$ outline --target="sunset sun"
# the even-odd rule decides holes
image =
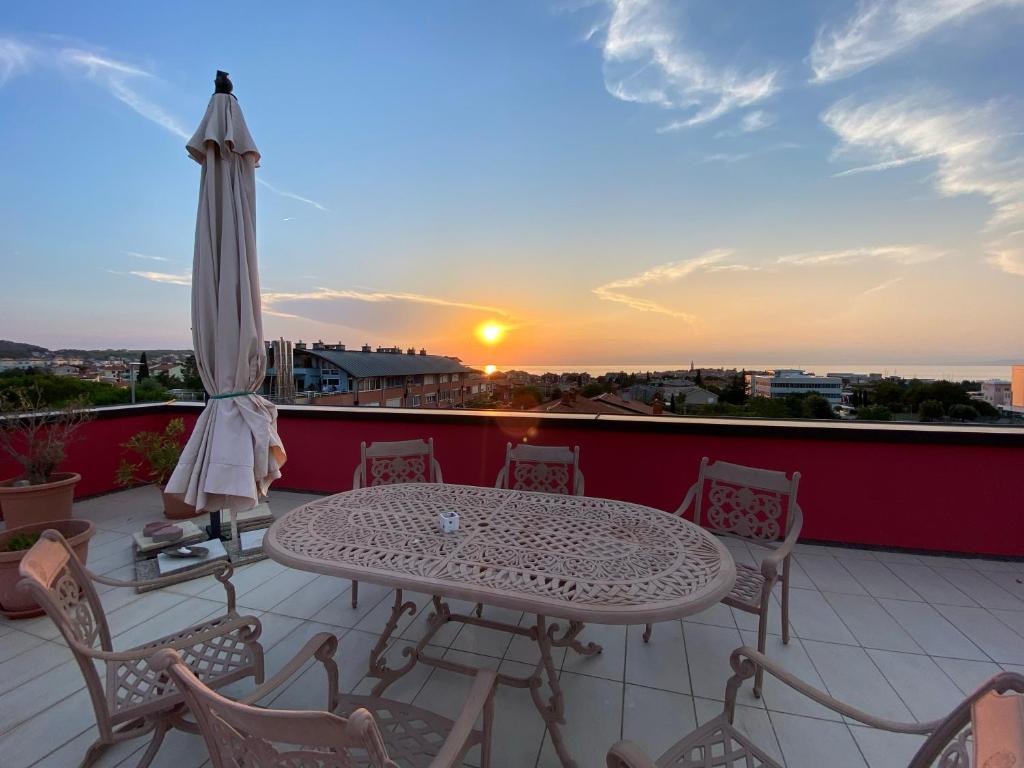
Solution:
[[[482,324],[478,327],[476,332],[478,337],[486,344],[492,345],[498,343],[503,337],[506,329],[498,323],[494,322],[487,322]]]

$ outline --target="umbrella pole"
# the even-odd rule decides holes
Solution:
[[[221,510],[216,510],[209,513],[209,524],[206,531],[211,539],[219,539],[224,540],[222,529],[222,525]]]

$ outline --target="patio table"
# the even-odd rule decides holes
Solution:
[[[564,645],[586,655],[600,652],[600,646],[580,643],[578,637],[587,622],[612,625],[639,624],[677,619],[712,606],[728,593],[735,579],[735,566],[729,551],[710,533],[679,517],[660,510],[615,500],[446,484],[413,484],[368,487],[323,498],[292,510],[274,523],[265,538],[265,551],[273,560],[297,569],[393,587],[396,591],[391,616],[370,656],[369,675],[379,680],[373,691],[377,696],[419,662],[471,675],[477,670],[424,651],[431,638],[445,622],[456,621],[525,636],[536,642],[541,657],[530,677],[498,675],[498,683],[527,689],[547,725],[562,765],[573,766],[559,727],[565,720],[564,703],[551,650]],[[398,668],[390,668],[384,653],[402,614],[417,611],[415,603],[403,600],[403,589],[433,595],[425,636],[402,650],[406,659]],[[537,615],[533,626],[518,626],[488,619],[478,611],[466,615],[453,613],[444,598],[502,607]],[[458,512],[461,526],[455,533],[440,533],[438,513],[449,510]],[[549,617],[568,622],[564,630]],[[550,696],[541,693],[546,682]]]

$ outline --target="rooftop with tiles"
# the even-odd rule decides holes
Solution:
[[[1019,446],[975,435],[924,446],[907,438],[862,440],[739,428],[733,436],[722,425],[680,435],[640,421],[600,426],[565,420],[447,416],[322,417],[286,413],[281,421],[297,468],[282,480],[320,492],[341,490],[352,471],[345,443],[368,432],[392,437],[427,431],[434,434],[447,479],[466,483],[496,473],[488,446],[531,429],[554,442],[582,442],[588,494],[618,496],[672,510],[692,478],[677,479],[651,470],[655,447],[673,443],[672,462],[717,451],[737,460],[758,454],[805,472],[801,494],[808,530],[844,533],[873,530],[879,540],[838,539],[836,545],[797,543],[792,568],[791,643],[781,643],[777,594],[769,615],[767,655],[803,680],[854,706],[894,720],[923,721],[943,716],[982,681],[1001,670],[1024,671],[1024,562],[1006,557],[982,557],[966,548],[951,526],[976,526],[981,510],[955,508],[959,496],[1006,504],[1016,491],[1008,484],[981,483],[967,468],[997,478],[1021,455]],[[601,643],[604,653],[587,657],[557,648],[555,659],[568,708],[565,737],[580,766],[602,766],[608,746],[622,737],[634,740],[653,756],[722,710],[731,649],[756,643],[757,617],[720,604],[682,620],[658,624],[649,644],[642,641],[643,626],[587,626],[581,639]],[[95,721],[81,674],[51,620],[0,621],[0,762],[4,767],[76,765],[95,736]],[[365,661],[391,612],[390,589],[364,582],[357,609],[351,606],[349,581],[263,561],[238,568],[233,578],[240,610],[260,617],[269,671],[279,668],[316,632],[327,631],[340,637],[341,687],[346,691],[369,692]],[[787,767],[905,765],[922,739],[865,728],[802,697],[769,677],[760,700],[745,686],[740,693],[737,726]],[[881,547],[889,533],[885,527],[862,528],[827,519],[869,494],[850,478],[850,458],[881,451],[902,451],[905,492],[932,481],[928,514],[959,555]],[[102,589],[115,648],[129,647],[224,611],[223,590],[210,576],[139,595],[129,589]],[[161,515],[159,496],[147,487],[78,500],[73,514],[97,524],[89,555],[89,569],[114,578],[133,578],[131,534]],[[526,691],[502,687],[497,692],[494,749],[495,766],[554,766],[560,764]],[[526,639],[476,626],[450,624],[432,639],[433,652],[447,659],[516,674],[528,674],[537,660],[537,648]],[[470,685],[462,675],[421,665],[388,689],[388,695],[454,718]],[[646,434],[649,453],[628,483],[603,477],[599,452]],[[188,768],[209,763],[200,737],[172,731],[153,765]],[[283,708],[321,708],[320,670],[309,668],[271,702]],[[115,442],[120,428],[137,429],[140,421],[171,417],[151,407],[117,418],[98,419],[93,439]],[[400,619],[395,644],[420,636],[426,619],[428,595],[407,595],[419,610]],[[117,746],[97,766],[135,765],[146,744],[141,740]],[[276,516],[316,498],[316,494],[271,490],[270,505]],[[908,500],[891,494],[896,484],[879,468],[886,494],[876,494],[878,506],[890,514]],[[987,546],[1002,555],[1022,554],[1018,526]],[[727,545],[737,563],[754,563],[762,553],[756,545],[729,539]],[[487,616],[514,624],[531,620],[521,613],[488,607]],[[333,433],[341,454],[325,459],[324,435]],[[457,460],[469,452],[485,456],[480,470]],[[959,472],[952,479],[935,470],[959,457]],[[807,498],[828,491],[837,503],[830,509]],[[809,480],[820,467],[838,485]],[[893,521],[893,537],[907,536],[905,521]],[[872,462],[865,457],[861,474],[869,488]],[[653,492],[636,477],[658,478]],[[841,456],[848,460],[841,473],[830,468]],[[108,460],[93,442],[94,463]]]

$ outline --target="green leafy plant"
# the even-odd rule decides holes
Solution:
[[[61,408],[53,408],[46,405],[39,387],[26,387],[8,390],[0,394],[0,449],[21,465],[24,479],[32,486],[49,482],[66,456],[66,448],[79,428],[94,417],[85,409],[88,404],[84,399],[73,399]]]
[[[24,551],[30,549],[40,539],[40,533],[30,533],[26,534],[17,534],[11,537],[6,543],[4,550],[9,552]]]
[[[170,420],[163,432],[141,431],[121,445],[130,453],[142,459],[136,462],[123,458],[116,472],[116,481],[119,485],[128,486],[140,483],[155,483],[161,486],[165,485],[176,466],[182,451],[181,437],[184,433],[184,421],[180,418]]]

